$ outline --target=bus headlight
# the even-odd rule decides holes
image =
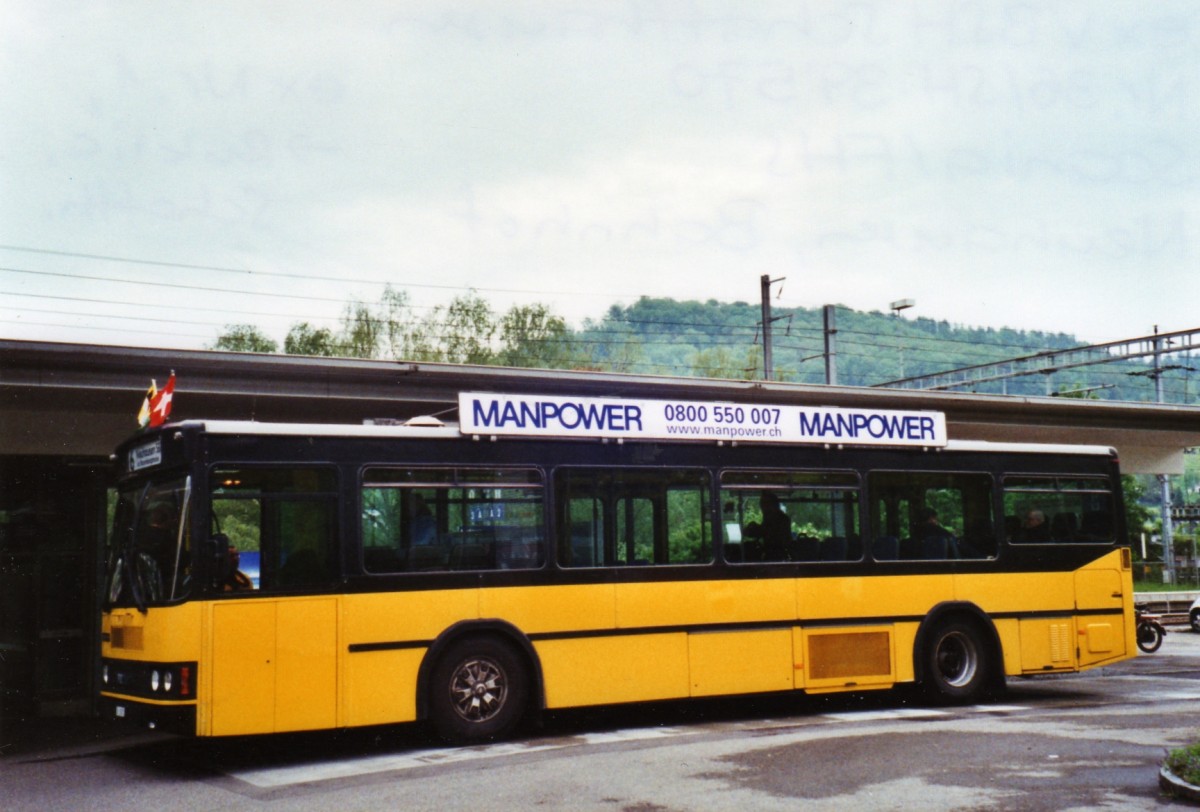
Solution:
[[[97,682],[105,692],[113,691],[135,697],[161,700],[165,699],[178,700],[194,698],[196,665],[192,662],[176,663],[148,663],[113,660],[102,662]]]

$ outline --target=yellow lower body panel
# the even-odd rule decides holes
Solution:
[[[347,662],[345,709],[346,725],[353,726],[384,724],[413,721],[417,718],[417,674],[427,649],[412,649],[360,652],[350,655]]]
[[[626,636],[540,641],[535,646],[542,664],[546,690],[546,707],[553,708],[645,701],[688,696],[688,635],[683,633]]]
[[[790,629],[760,631],[701,633],[688,635],[690,686],[690,696],[710,696],[790,690],[795,687],[795,669],[793,661],[792,634]]]

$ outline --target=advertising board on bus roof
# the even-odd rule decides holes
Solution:
[[[459,396],[460,431],[468,435],[628,440],[724,441],[799,444],[922,447],[944,447],[948,442],[945,415],[939,412],[842,408],[834,407],[636,399],[462,392]]]

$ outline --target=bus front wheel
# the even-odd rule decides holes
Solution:
[[[521,721],[528,706],[529,682],[522,658],[512,647],[501,641],[486,637],[473,637],[454,642],[440,658],[431,675],[430,715],[439,736],[448,742],[462,744],[498,739],[509,735]]]
[[[990,664],[986,644],[976,626],[961,620],[951,620],[939,624],[929,637],[924,654],[924,685],[937,700],[956,703],[974,701],[982,697],[988,686]]]

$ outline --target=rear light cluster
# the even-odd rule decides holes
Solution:
[[[105,659],[101,668],[102,691],[156,699],[189,699],[194,697],[193,689],[196,667],[194,663],[156,664]]]

